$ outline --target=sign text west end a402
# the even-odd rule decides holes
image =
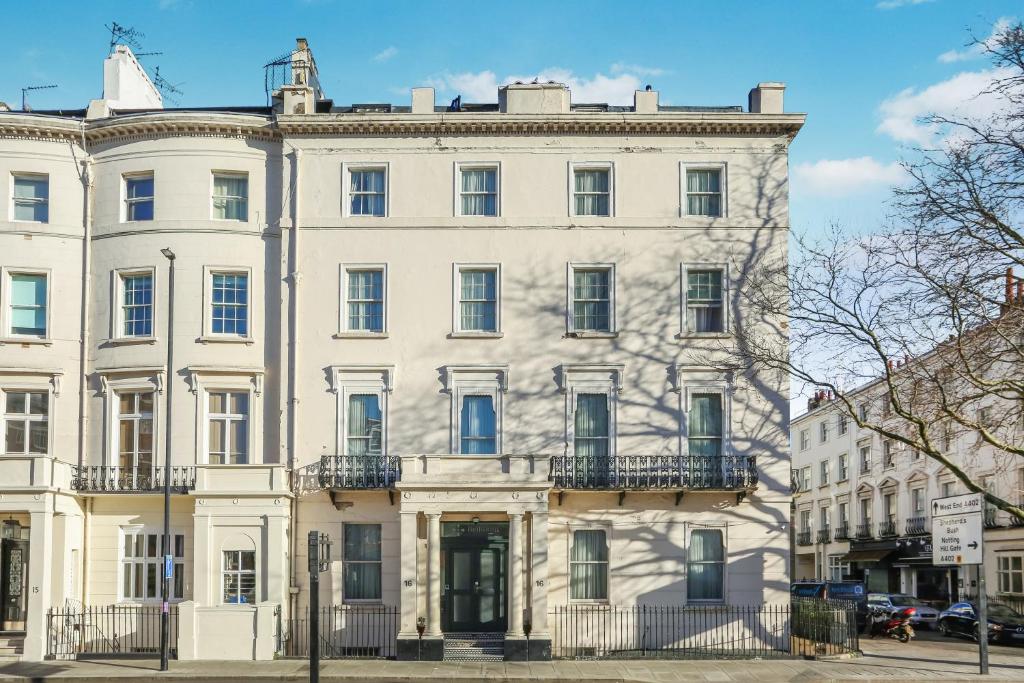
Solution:
[[[940,566],[980,565],[983,561],[983,522],[984,500],[982,494],[967,494],[936,499],[932,503],[932,537],[933,565]]]

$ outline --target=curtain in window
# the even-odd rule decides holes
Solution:
[[[215,218],[231,220],[247,220],[247,200],[248,178],[239,176],[214,175],[214,202]]]
[[[691,532],[688,551],[687,574],[687,600],[722,600],[724,595],[724,548],[722,531],[713,529],[696,529]]]
[[[717,394],[695,394],[691,396],[688,420],[688,432],[689,454],[696,456],[721,456],[723,421],[721,395]]]
[[[349,395],[348,418],[348,445],[347,454],[352,455],[380,455],[382,451],[382,442],[381,437],[382,419],[379,398],[376,394]]]
[[[346,524],[344,528],[344,595],[346,599],[381,599],[381,526],[376,524]]]
[[[492,216],[496,215],[496,171],[492,169],[468,169],[462,171],[462,186],[461,191],[462,215],[475,215]]]
[[[573,541],[571,553],[571,599],[582,600],[591,600],[608,599],[608,551],[606,541],[606,532],[602,530],[576,530],[573,535]]]
[[[11,289],[11,333],[21,335],[29,335],[43,337],[46,333],[46,316],[47,280],[45,275],[29,274],[15,274],[10,277]]]
[[[379,270],[354,270],[348,272],[348,305],[349,329],[355,331],[368,331],[379,332],[383,331],[383,272]]]
[[[496,417],[492,396],[464,396],[460,418],[461,434],[461,444],[460,451],[464,454],[496,454]]]
[[[574,454],[580,456],[608,457],[609,441],[609,419],[608,398],[606,394],[578,394],[574,423]]]
[[[385,170],[366,170],[364,171],[352,171],[350,175],[350,187],[351,215],[383,216],[385,212]]]
[[[721,208],[720,170],[689,170],[687,174],[687,214],[692,215],[721,216]]]
[[[688,310],[687,321],[688,331],[694,333],[721,332],[723,328],[722,315],[722,271],[689,271],[687,275],[687,304]]]
[[[575,172],[574,186],[575,190],[575,202],[576,214],[583,216],[587,215],[602,216],[609,216],[609,172],[604,170],[582,170]]]

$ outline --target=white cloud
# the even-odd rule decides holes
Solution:
[[[497,98],[497,90],[501,86],[516,82],[528,83],[536,80],[542,82],[553,81],[566,84],[570,88],[573,102],[592,103],[629,104],[633,101],[634,92],[641,88],[641,79],[634,73],[622,73],[610,77],[599,72],[590,78],[579,76],[569,70],[557,67],[551,67],[529,76],[510,75],[500,78],[492,71],[449,73],[427,79],[427,83],[440,91],[462,95],[466,102],[494,102]]]
[[[969,45],[964,49],[960,50],[950,50],[939,55],[938,60],[943,63],[951,63],[976,59],[984,55],[988,49],[993,48],[997,37],[1006,31],[1015,20],[1013,17],[1001,17],[993,26],[993,32],[985,39],[977,43]]]
[[[805,162],[796,165],[793,170],[795,191],[804,191],[813,195],[837,197],[847,196],[898,184],[905,178],[905,172],[897,162],[885,164],[869,156],[864,157],[844,159],[825,159],[814,162]]]
[[[882,119],[876,130],[900,142],[925,145],[935,141],[935,136],[942,133],[940,126],[921,121],[921,117],[932,115],[965,118],[985,118],[1000,110],[1006,103],[1001,97],[985,92],[994,79],[1009,75],[1007,70],[991,69],[971,72],[963,72],[920,90],[908,88],[885,100],[878,107]]]
[[[385,62],[395,57],[398,53],[398,49],[394,46],[389,46],[372,57],[372,61],[377,62]]]
[[[611,65],[610,70],[612,74],[632,73],[641,76],[645,76],[654,77],[666,74],[667,70],[657,67],[647,67],[639,65],[618,62]]]
[[[910,6],[923,4],[934,1],[932,0],[880,0],[876,5],[876,9],[888,10],[895,9],[906,6]]]

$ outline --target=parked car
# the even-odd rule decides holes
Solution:
[[[988,636],[989,641],[995,643],[1024,643],[1024,615],[1004,604],[990,602],[987,606]],[[978,622],[976,605],[971,602],[960,602],[951,606],[940,614],[938,622],[939,629],[945,636],[958,635],[978,639]]]
[[[863,583],[855,581],[837,581],[803,580],[791,584],[791,597],[800,598],[826,599],[847,601],[855,604],[857,629],[861,630],[867,625],[868,611],[867,594]]]
[[[869,593],[867,597],[868,605],[882,607],[892,613],[910,607],[914,608],[915,612],[910,618],[911,625],[915,628],[925,627],[932,630],[936,625],[939,617],[939,611],[917,598],[912,596],[903,594]]]

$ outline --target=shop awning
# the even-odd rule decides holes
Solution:
[[[845,562],[855,562],[868,563],[877,562],[891,554],[894,549],[873,549],[869,550],[853,550],[847,553],[841,560]]]

